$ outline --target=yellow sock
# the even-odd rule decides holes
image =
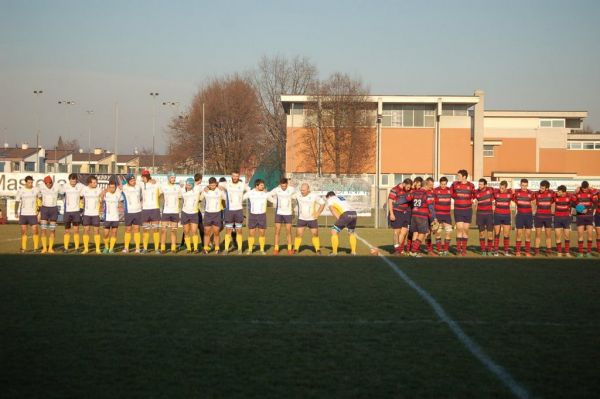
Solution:
[[[260,251],[263,252],[264,252],[265,246],[266,238],[262,236],[259,237],[259,241]]]
[[[192,240],[194,251],[196,251],[198,250],[199,242],[199,236],[196,234],[192,236]]]
[[[109,250],[113,251],[117,240],[117,238],[116,237],[111,237],[110,239]]]
[[[254,247],[255,239],[253,236],[249,236],[248,239],[248,248],[251,253]]]
[[[43,235],[41,236],[42,248],[42,252],[46,252],[47,250],[47,239],[45,235]]]
[[[51,252],[53,252],[54,239],[54,235],[50,235],[50,237],[48,239],[48,250]]]
[[[128,250],[130,245],[131,239],[131,233],[129,232],[125,232],[124,237],[124,248]]]
[[[167,251],[166,250],[166,243],[161,243],[160,245],[162,253],[163,252]]]
[[[203,248],[206,252],[207,251],[210,249],[210,246],[207,244],[205,244]]]
[[[296,237],[294,243],[294,249],[297,251],[299,251],[301,245],[302,239],[302,237]]]
[[[225,238],[224,247],[225,251],[228,251],[229,249],[230,244],[231,240],[231,235],[229,234],[225,234]]]
[[[279,251],[279,245],[275,245],[274,248],[275,251]]]
[[[312,237],[312,243],[316,252],[320,251],[320,241],[319,237]]]
[[[187,250],[190,251],[192,250],[191,238],[186,235],[184,239],[186,247]]]
[[[238,248],[238,251],[241,251],[243,247],[243,236],[241,232],[238,232],[236,236],[236,240]]]
[[[83,243],[84,251],[87,252],[89,248],[89,234],[85,234],[84,232],[83,237]]]
[[[63,237],[63,241],[64,249],[67,250],[68,250],[70,241],[70,235],[69,233],[65,233]]]
[[[215,251],[219,251],[220,249],[220,245],[216,245],[215,247]]]
[[[286,245],[288,246],[287,247],[288,251],[292,250],[293,247],[291,243],[290,243]]]
[[[349,239],[351,251],[352,255],[356,253],[357,243],[357,239],[355,234],[349,234]]]
[[[105,237],[103,238],[104,248],[107,249],[109,248],[109,237]]]
[[[146,250],[148,249],[149,239],[150,233],[145,231],[143,234],[143,249]]]
[[[22,250],[26,250],[27,248],[27,234],[22,234],[21,237],[21,248]]]
[[[94,234],[94,240],[97,254],[98,253],[100,252],[101,238],[99,234]]]
[[[139,232],[135,232],[137,233],[134,233],[134,241],[136,250],[140,249],[141,235]]]
[[[331,239],[332,248],[332,252],[335,254],[337,254],[338,250],[339,240],[339,238],[337,234],[332,234]]]
[[[154,232],[153,235],[153,239],[154,247],[155,251],[158,251],[160,243],[160,233],[158,232]]]
[[[176,252],[177,250],[177,244],[173,243],[171,245],[171,252]]]
[[[38,250],[39,246],[39,234],[34,234],[33,237],[33,242],[34,250]]]
[[[79,248],[80,240],[80,236],[78,232],[76,235],[75,233],[73,237],[74,239],[74,246],[75,250],[78,250]]]

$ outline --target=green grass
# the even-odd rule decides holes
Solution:
[[[425,302],[380,259],[373,256],[343,257],[134,256],[14,255],[19,244],[16,226],[0,226],[0,310],[0,357],[4,366],[0,381],[3,397],[429,397],[511,397],[510,392],[473,358]],[[441,304],[452,318],[499,364],[505,368],[536,397],[593,397],[600,388],[600,338],[600,263],[598,259],[432,258],[413,259],[392,257],[393,261]],[[389,245],[390,232],[364,229],[360,234],[376,246]],[[359,253],[368,254],[368,248],[359,242]]]

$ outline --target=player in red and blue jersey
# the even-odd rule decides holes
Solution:
[[[388,210],[390,223],[394,233],[394,252],[401,255],[403,251],[403,244],[406,238],[411,219],[411,208],[408,197],[411,191],[413,181],[408,178],[401,183],[392,188],[388,197]]]
[[[572,197],[573,205],[576,210],[576,219],[578,242],[578,257],[591,257],[593,229],[594,215],[593,217],[594,200],[595,194],[590,187],[588,181],[583,181],[581,185]],[[587,232],[587,253],[585,253],[583,244],[585,236]]]
[[[482,256],[492,255],[494,234],[493,213],[494,189],[488,186],[487,185],[487,180],[483,178],[478,180],[479,187],[475,192],[474,197],[477,202],[476,221],[479,231],[479,236],[481,252]]]
[[[572,219],[571,215],[572,209],[572,198],[567,192],[566,186],[560,184],[557,188],[556,195],[554,201],[554,226],[556,245],[556,250],[559,257],[563,256],[563,248],[564,250],[564,255],[570,258],[570,236]],[[564,238],[564,248],[563,245],[563,236]]]
[[[540,187],[539,191],[535,193],[536,197],[536,203],[537,207],[534,219],[535,233],[535,254],[540,255],[540,247],[542,232],[545,236],[546,248],[546,255],[550,255],[552,251],[551,234],[553,226],[553,216],[552,207],[554,203],[556,195],[550,188],[550,183],[546,180],[540,181]]]
[[[424,180],[420,177],[415,178],[418,188],[414,190],[410,193],[409,198],[412,202],[412,206],[411,225],[414,231],[412,239],[412,243],[410,255],[416,257],[421,257],[420,250],[420,246],[426,235],[430,230],[430,220],[436,220],[434,205],[434,198],[431,191],[421,187]]]
[[[494,195],[495,206],[494,213],[494,227],[495,231],[494,244],[494,256],[498,256],[498,251],[499,245],[500,235],[501,231],[503,235],[503,248],[505,256],[511,256],[509,251],[511,224],[511,204],[513,200],[513,193],[511,189],[508,189],[508,185],[507,181],[501,181],[499,189],[495,190]]]
[[[425,238],[426,244],[427,254],[430,256],[437,256],[437,255],[433,250],[432,240],[433,240],[431,229],[430,230],[426,236],[426,240]],[[430,177],[429,177],[425,179],[425,190],[429,191],[433,196],[434,184],[434,179]],[[429,224],[431,227],[431,225],[433,221],[430,214]]]
[[[535,202],[535,193],[528,189],[528,179],[521,179],[520,184],[520,188],[514,191],[513,199],[516,204],[517,209],[516,220],[517,237],[516,238],[515,253],[516,257],[521,255],[521,246],[523,238],[525,239],[525,254],[528,258],[532,256],[530,252],[531,246],[531,231],[533,227],[533,205]]]
[[[452,197],[454,200],[454,217],[457,229],[457,237],[456,239],[457,253],[465,257],[467,248],[469,227],[472,219],[472,204],[475,187],[468,179],[468,172],[462,169],[457,172],[457,180],[453,182],[451,187],[452,191]]]
[[[594,215],[594,221],[596,233],[596,237],[597,251],[600,255],[600,190],[596,189],[592,189],[593,193]]]
[[[439,186],[433,190],[435,205],[435,211],[438,222],[440,224],[440,228],[436,234],[436,245],[439,256],[447,256],[451,239],[451,234],[453,230],[451,215],[452,190],[447,186],[448,180],[446,177],[440,177]],[[442,243],[441,231],[445,231],[445,236]]]

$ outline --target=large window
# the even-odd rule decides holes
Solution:
[[[434,127],[435,117],[435,106],[433,105],[396,104],[391,103],[389,104],[383,104],[383,114],[382,125],[385,127]]]
[[[100,166],[99,164],[99,173],[108,173],[108,165],[101,164]]]
[[[596,142],[590,141],[568,141],[567,144],[567,149],[574,150],[600,150],[600,141]]]
[[[484,143],[483,150],[483,156],[486,157],[493,157],[494,155],[494,145],[485,145]]]
[[[469,105],[461,104],[442,104],[442,115],[445,116],[468,116],[468,110],[470,106]]]
[[[565,126],[565,119],[541,119],[540,122],[540,127],[543,128],[564,128]]]
[[[31,172],[35,171],[35,162],[25,162],[24,165],[24,170],[27,171],[31,171]]]

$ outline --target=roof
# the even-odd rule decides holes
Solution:
[[[508,117],[531,118],[584,118],[588,117],[588,111],[569,111],[531,110],[484,110],[484,117]]]
[[[54,163],[55,161],[59,161],[64,158],[73,153],[73,151],[67,150],[46,150],[45,155],[45,162],[48,163]]]
[[[24,149],[18,148],[0,148],[0,158],[10,160],[22,160],[32,155],[36,154],[37,149],[33,148]]]
[[[130,162],[134,160],[139,157],[139,155],[131,154],[129,155],[126,154],[122,155],[117,155],[117,163],[125,163]]]
[[[102,159],[106,158],[112,155],[113,154],[106,154],[104,153],[100,154],[88,153],[84,153],[75,152],[73,155],[72,161],[75,162],[88,162],[88,160],[92,162],[97,162]]]
[[[383,103],[405,103],[409,104],[422,103],[426,103],[437,104],[440,100],[442,103],[459,104],[469,104],[473,105],[479,103],[481,97],[472,95],[468,96],[459,96],[455,95],[451,96],[443,95],[367,95],[368,100],[371,102],[377,103],[380,98]],[[281,101],[284,106],[289,103],[299,103],[310,102],[312,96],[308,95],[281,95]]]

